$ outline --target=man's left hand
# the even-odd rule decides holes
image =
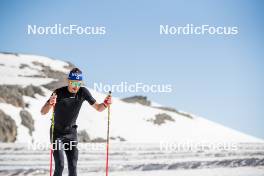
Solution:
[[[112,104],[112,100],[111,95],[109,95],[105,98],[104,102],[103,102],[106,107],[107,107]]]

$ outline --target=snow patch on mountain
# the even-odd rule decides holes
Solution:
[[[164,108],[160,104],[154,103],[155,107],[138,103],[132,103],[126,102],[113,96],[113,104],[111,107],[110,136],[113,138],[121,138],[130,142],[159,142],[164,141],[187,142],[254,142],[259,142],[263,143],[263,140],[237,131],[223,126],[200,117],[183,112]],[[0,84],[26,86],[32,84],[41,88],[45,96],[34,94],[35,98],[23,95],[23,100],[27,106],[25,107],[17,107],[0,101],[0,107],[5,113],[13,118],[17,125],[17,143],[38,142],[49,142],[49,133],[51,112],[43,116],[40,114],[40,110],[51,94],[52,90],[48,89],[45,85],[50,83],[56,81],[56,78],[50,77],[43,73],[44,66],[65,75],[69,72],[69,63],[41,56],[17,54],[0,54]],[[107,112],[100,113],[95,110],[86,102],[84,102],[77,121],[78,131],[85,130],[91,139],[100,138],[105,139],[107,126]],[[21,124],[20,110],[26,109],[32,116],[34,120],[34,130],[31,137],[28,128]],[[174,120],[167,120],[161,125],[156,125],[148,119],[153,119],[159,114],[166,114]],[[107,94],[100,93],[88,88],[93,96],[98,102],[102,102]]]

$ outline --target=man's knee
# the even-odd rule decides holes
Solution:
[[[63,170],[64,168],[64,163],[65,162],[61,161],[57,163],[56,162],[55,167],[56,167],[60,170]]]
[[[61,176],[63,172],[64,166],[64,162],[57,162],[56,161],[55,166],[54,176]]]
[[[68,159],[68,163],[69,167],[76,168],[77,167],[78,155],[78,150],[75,149],[75,150],[71,152],[71,156],[67,156],[70,157]]]
[[[68,151],[67,156],[68,160],[68,164],[69,170],[71,170],[75,171],[77,167],[78,156],[78,152],[79,153],[77,148],[74,147],[72,150]]]
[[[53,155],[55,163],[55,175],[58,176],[56,175],[61,175],[63,171],[64,167],[64,160],[63,151],[59,150],[54,150],[53,153]]]

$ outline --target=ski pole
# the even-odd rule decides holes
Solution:
[[[53,157],[52,159],[53,155],[53,139],[54,125],[54,112],[55,106],[54,103],[52,107],[53,113],[52,111],[51,126],[51,138],[50,153],[50,176],[52,176],[52,165]],[[53,93],[52,95],[54,95]]]
[[[109,169],[108,165],[108,161],[109,157],[108,158],[109,152],[109,134],[110,120],[110,105],[108,105],[108,116],[107,131],[107,137],[106,152],[106,176],[108,176],[108,167]],[[110,90],[108,95],[111,96],[111,92]]]

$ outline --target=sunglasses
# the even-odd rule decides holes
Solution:
[[[80,82],[76,82],[70,81],[70,85],[75,87],[79,87],[83,84]]]

